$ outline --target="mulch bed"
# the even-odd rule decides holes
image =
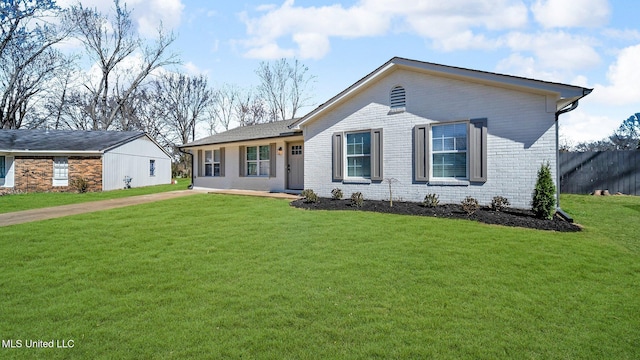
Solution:
[[[365,211],[406,215],[413,215],[446,218],[475,220],[483,223],[526,228],[564,232],[573,232],[582,230],[579,226],[568,222],[556,214],[552,220],[537,219],[530,210],[507,208],[502,211],[495,211],[487,207],[482,207],[469,216],[463,209],[461,205],[455,204],[446,204],[431,208],[425,207],[419,203],[394,201],[392,208],[387,201],[365,200],[361,209],[351,205],[351,201],[347,199],[337,200],[326,198],[320,198],[318,203],[307,203],[302,199],[292,201],[291,205],[298,208],[316,210],[342,210]]]

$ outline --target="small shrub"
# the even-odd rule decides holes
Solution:
[[[549,163],[548,163],[542,165],[538,172],[536,184],[532,197],[532,210],[536,217],[543,219],[552,219],[555,209],[556,202],[555,195],[556,189],[552,177]]]
[[[343,198],[343,193],[341,189],[339,188],[335,188],[331,191],[332,197],[335,200],[339,200]]]
[[[510,204],[509,200],[505,197],[499,196],[494,196],[491,203],[491,208],[495,211],[501,211],[505,208],[509,206],[510,206]]]
[[[89,183],[87,179],[82,177],[76,177],[69,181],[69,186],[73,188],[79,193],[86,193],[88,189],[89,185]]]
[[[479,208],[479,205],[478,200],[470,196],[467,196],[461,203],[463,210],[468,214],[466,215],[471,215],[476,212]]]
[[[319,196],[311,189],[306,189],[301,192],[301,196],[303,196],[305,200],[304,201],[304,202],[309,203],[317,203],[319,200]]]
[[[434,193],[435,194],[428,193],[425,197],[422,204],[426,207],[431,208],[437,207],[439,204],[439,199],[438,195]]]
[[[364,198],[361,192],[353,192],[350,199],[351,201],[351,205],[354,206],[358,207],[362,207],[362,206],[364,202]]]

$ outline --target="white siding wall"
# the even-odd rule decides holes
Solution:
[[[506,196],[514,207],[528,208],[539,168],[542,163],[549,161],[555,180],[555,114],[546,110],[546,99],[544,95],[520,92],[508,89],[437,77],[405,70],[397,70],[311,123],[304,128],[305,140],[305,188],[314,190],[322,196],[329,197],[333,188],[341,188],[347,198],[352,192],[361,191],[366,199],[388,199],[388,183],[348,184],[332,181],[332,134],[336,132],[383,128],[384,178],[394,178],[400,181],[394,184],[394,198],[407,201],[422,201],[427,193],[437,193],[441,203],[458,203],[468,196],[476,197],[481,204],[488,205],[494,196]],[[439,121],[462,120],[472,118],[488,118],[487,156],[488,170],[487,183],[462,186],[440,186],[413,182],[413,142],[412,131],[414,126]],[[406,88],[406,112],[389,114],[389,93],[396,84]]]
[[[15,186],[14,180],[15,176],[14,165],[14,157],[12,156],[6,156],[5,154],[5,178],[0,179],[0,187],[4,187],[11,188]]]
[[[301,141],[302,137],[288,137],[286,138],[261,140],[245,142],[241,144],[236,143],[232,144],[227,144],[203,146],[189,149],[194,153],[194,172],[196,175],[194,181],[194,186],[199,187],[217,189],[241,189],[265,191],[282,192],[286,190],[286,142]],[[273,154],[271,158],[275,158],[276,164],[276,177],[240,177],[239,167],[240,157],[239,145],[248,146],[254,146],[267,145],[276,142],[276,149],[283,147],[283,155]],[[211,150],[218,149],[221,147],[225,148],[225,177],[201,177],[197,176],[199,172],[198,150],[202,150],[203,156],[205,150]]]
[[[146,137],[142,137],[133,141],[113,149],[105,153],[103,157],[103,190],[123,189],[124,185],[123,177],[128,176],[132,178],[131,187],[138,187],[163,184],[169,184],[171,181],[171,160],[169,156],[153,142]],[[155,176],[150,176],[150,160],[155,160]]]

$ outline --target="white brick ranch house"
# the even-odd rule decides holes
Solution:
[[[482,204],[489,204],[494,196],[506,196],[514,207],[529,208],[538,168],[548,161],[555,176],[557,163],[558,115],[576,108],[579,100],[593,91],[588,88],[435,64],[395,57],[300,119],[231,130],[182,146],[194,155],[194,170],[198,175],[194,180],[195,187],[227,188],[281,191],[311,189],[323,197],[330,197],[332,188],[340,188],[346,196],[360,190],[366,199],[388,199],[388,179],[394,179],[394,198],[407,201],[422,201],[427,193],[437,193],[441,203],[458,203],[467,196],[473,196]]]

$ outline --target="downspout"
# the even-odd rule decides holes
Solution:
[[[575,100],[577,101],[572,102],[569,107],[560,110],[555,113],[555,127],[556,163],[556,182],[557,186],[556,197],[556,212],[563,218],[567,221],[573,224],[573,218],[568,214],[563,211],[560,206],[560,173],[559,150],[559,115],[570,112],[574,110],[578,107],[579,100]]]
[[[188,189],[193,189],[194,185],[194,156],[192,153],[188,152],[182,150],[182,148],[178,148],[178,150],[182,153],[190,156],[191,158],[191,183],[188,187]]]

